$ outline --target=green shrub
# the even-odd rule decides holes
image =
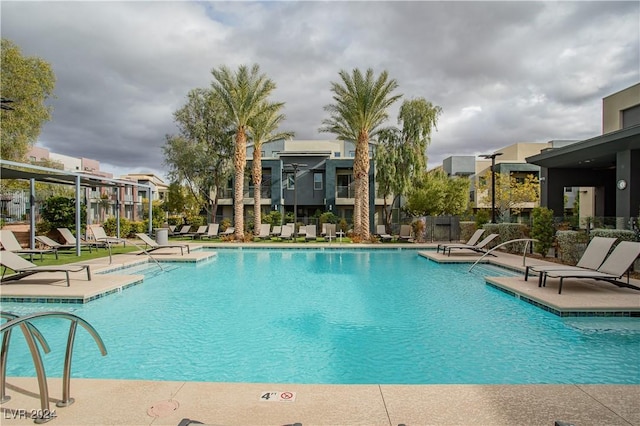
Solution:
[[[193,227],[197,227],[202,226],[206,224],[206,220],[203,216],[197,215],[187,215],[186,220],[187,220],[187,224],[191,225]]]
[[[118,237],[117,232],[117,222],[115,217],[108,217],[102,225],[107,235],[112,236]],[[124,238],[130,235],[131,229],[131,223],[128,219],[124,218],[120,218],[120,233],[119,237]]]
[[[280,211],[276,210],[272,210],[269,214],[262,215],[262,223],[267,223],[273,226],[276,225],[280,225],[282,220],[282,215]]]
[[[44,202],[41,213],[42,220],[49,224],[50,229],[63,228],[75,229],[76,215],[75,200],[67,197],[56,196],[49,198]],[[80,205],[81,213],[81,228],[86,225],[86,219],[87,215],[84,203]]]
[[[148,219],[144,220],[146,221],[140,222],[130,222],[130,226],[128,237],[134,238],[136,233],[146,233],[148,228]],[[120,233],[123,235],[125,234]]]
[[[171,226],[179,226],[183,224],[183,220],[182,216],[171,216],[167,219],[167,223]]]
[[[552,246],[555,233],[553,222],[553,211],[545,207],[537,207],[532,210],[532,222],[531,237],[537,240],[534,244],[534,251],[545,257]]]
[[[636,236],[635,232],[631,230],[611,229],[593,229],[590,233],[591,237],[599,236],[600,237],[616,238],[622,241],[636,241]]]
[[[572,265],[576,265],[585,250],[588,240],[587,233],[580,231],[575,231],[567,230],[565,231],[557,231],[556,234],[559,256],[563,262]]]
[[[334,213],[330,212],[323,212],[319,217],[319,221],[320,225],[324,224],[325,223],[329,223],[333,224],[337,223],[339,218]]]
[[[499,244],[516,239],[527,238],[528,236],[528,228],[526,225],[514,223],[500,223],[498,224],[488,223],[482,226],[485,232],[484,236],[495,233],[499,234],[499,238],[493,240],[493,242],[488,246],[493,247]],[[522,253],[527,242],[522,241],[504,245],[503,249],[509,253]]]
[[[467,221],[461,221],[460,224],[460,240],[464,241],[468,241],[469,239],[473,234],[476,230],[476,224],[475,222]]]
[[[489,213],[489,211],[485,209],[481,209],[476,212],[475,218],[476,228],[477,229],[478,229],[482,228],[485,224],[489,223],[490,218]]]

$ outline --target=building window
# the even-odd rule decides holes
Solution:
[[[288,190],[294,190],[295,188],[295,178],[294,173],[287,173],[286,176],[286,185]]]
[[[314,190],[322,190],[323,188],[323,174],[321,173],[314,173]]]
[[[337,184],[336,190],[338,198],[355,198],[355,192],[353,176],[352,174],[339,174],[336,176]]]
[[[334,152],[334,156],[337,158],[340,158],[341,157],[341,153],[339,152]]]
[[[349,155],[351,158],[355,158],[355,151],[349,151]]]

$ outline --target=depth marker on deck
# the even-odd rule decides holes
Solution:
[[[295,402],[296,396],[296,392],[280,391],[263,391],[260,394],[259,400],[265,402]]]

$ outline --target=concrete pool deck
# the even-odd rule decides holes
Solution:
[[[260,384],[72,379],[70,395],[77,400],[72,406],[61,408],[54,406],[61,394],[61,379],[49,379],[50,408],[58,416],[47,424],[56,425],[178,425],[183,418],[211,425],[347,425],[551,425],[556,421],[563,421],[577,426],[598,425],[640,425],[640,386],[596,385],[332,385]],[[35,378],[8,378],[7,392],[12,398],[0,407],[3,425],[20,425],[33,424],[33,420],[24,418],[21,414],[40,409]],[[290,392],[296,400],[288,402],[265,401],[260,397],[267,391]]]
[[[186,418],[212,425],[291,425],[297,423],[304,425],[480,425],[553,425],[556,420],[578,425],[640,425],[640,385],[319,385],[185,382],[87,379],[74,378],[72,372],[71,395],[77,401],[69,407],[59,408],[54,405],[61,397],[61,379],[48,377],[50,408],[57,416],[50,425],[177,425]],[[640,292],[619,288],[609,284],[581,282],[571,284],[567,279],[562,295],[557,295],[557,286],[551,281],[543,288],[537,287],[537,276],[525,283],[523,276],[490,278],[498,286],[537,298],[566,310],[615,310],[640,312]],[[106,258],[91,260],[93,280],[89,282],[80,275],[72,276],[71,287],[64,286],[58,275],[39,274],[20,280],[21,284],[7,284],[0,287],[2,298],[10,291],[14,295],[24,291],[25,297],[37,288],[44,289],[55,287],[54,291],[84,291],[89,286],[107,286],[130,279],[139,282],[141,276],[102,275],[97,272],[146,262],[144,256],[118,255],[111,262]],[[34,424],[22,415],[40,409],[37,378],[8,377],[7,393],[12,398],[0,406],[0,424]],[[517,271],[522,267],[522,256],[501,253],[490,261]],[[290,392],[295,395],[295,401],[265,401],[259,397],[266,392]],[[435,245],[377,244],[374,248],[432,249]],[[302,243],[298,244],[284,243],[283,247],[304,249],[324,244]],[[241,244],[203,244],[219,247],[247,247]],[[198,254],[215,253],[210,251],[195,252],[191,261],[203,260]],[[176,254],[165,253],[159,260],[171,260]],[[462,256],[466,262],[474,262],[477,256]],[[334,245],[330,248],[356,248],[351,245]],[[540,260],[527,259],[527,264],[543,264]],[[30,280],[48,280],[48,283],[35,283]],[[273,243],[265,247],[279,248]],[[248,244],[253,248],[261,245]]]

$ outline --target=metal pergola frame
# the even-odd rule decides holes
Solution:
[[[75,185],[76,211],[75,229],[77,237],[81,235],[81,196],[80,191],[82,187],[115,187],[119,188],[129,186],[149,189],[149,234],[152,233],[152,210],[153,191],[152,186],[135,182],[55,169],[0,159],[0,179],[30,180],[30,248],[35,249],[35,181],[53,184]],[[120,237],[120,209],[116,207],[117,236]],[[76,238],[76,255],[81,256],[81,240]],[[116,203],[120,206],[120,194],[118,190]]]

